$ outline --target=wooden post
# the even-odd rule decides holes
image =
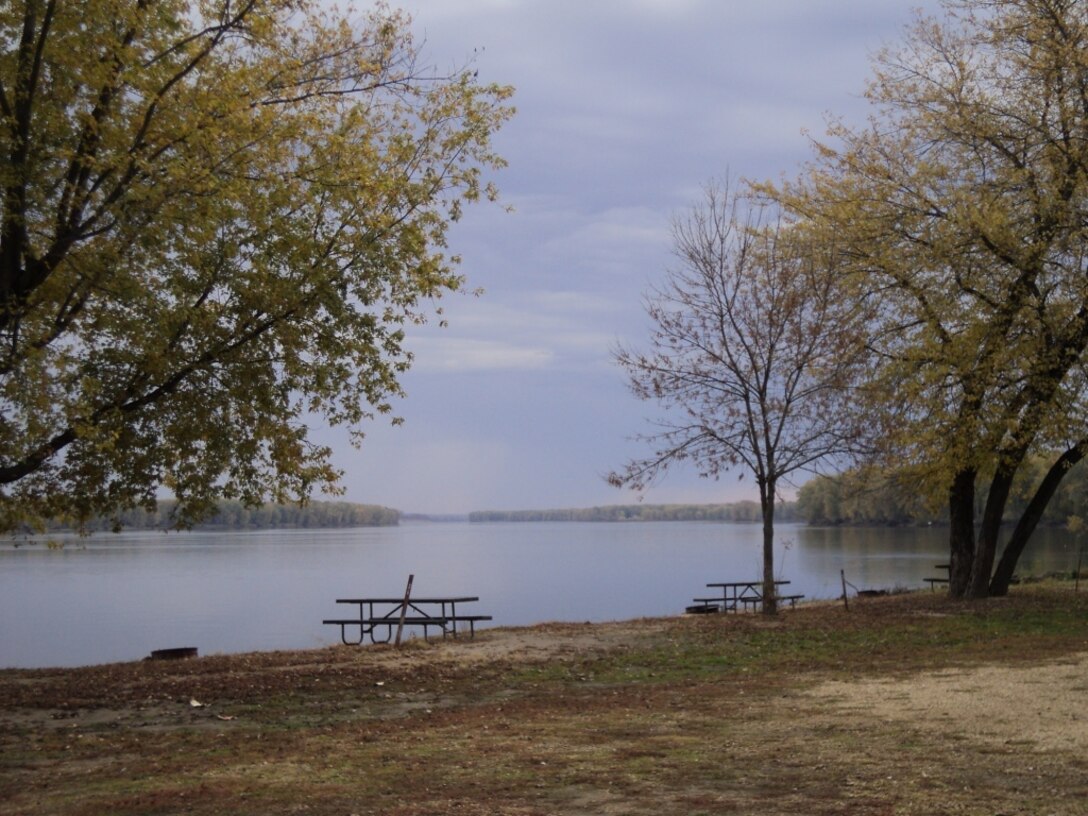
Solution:
[[[847,583],[845,579],[845,574],[844,570],[840,570],[840,574],[842,583],[842,596],[844,604],[846,611],[849,611],[848,599],[847,590]]]
[[[395,647],[399,648],[401,641],[403,628],[409,603],[412,586],[414,578],[414,574],[410,574],[408,580],[404,597],[401,607],[401,611],[395,641]]]

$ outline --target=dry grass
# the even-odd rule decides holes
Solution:
[[[0,809],[6,814],[308,813],[313,814],[770,814],[1082,814],[1088,811],[1088,766],[1082,722],[1088,715],[1088,596],[1048,585],[982,604],[955,604],[928,593],[871,600],[851,607],[809,605],[768,621],[754,615],[488,630],[472,640],[403,649],[338,647],[313,651],[206,657],[177,663],[134,663],[66,670],[0,672]]]

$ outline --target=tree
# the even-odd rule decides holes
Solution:
[[[425,306],[464,283],[443,251],[447,227],[466,202],[495,194],[481,173],[503,164],[490,147],[490,136],[511,113],[508,87],[480,86],[469,68],[441,76],[421,65],[404,16],[381,5],[359,25],[327,15],[311,0],[89,0],[79,3],[25,0],[0,6],[0,495],[0,529],[61,513],[81,519],[153,503],[161,486],[177,496],[179,525],[211,512],[220,497],[254,503],[303,498],[315,487],[336,490],[329,449],[309,440],[307,417],[349,427],[357,444],[363,421],[388,412],[412,357],[403,345],[405,324],[423,320]]]
[[[941,519],[928,512],[917,494],[916,485],[900,483],[881,469],[863,466],[832,476],[821,476],[808,480],[799,490],[797,496],[797,511],[809,524],[833,524],[900,525],[930,523]]]
[[[680,266],[668,272],[664,286],[649,293],[645,305],[653,326],[648,354],[620,347],[614,359],[628,374],[630,388],[638,398],[657,402],[669,413],[653,433],[640,438],[655,448],[651,456],[629,462],[623,471],[610,476],[611,483],[642,489],[676,463],[690,461],[702,476],[715,478],[735,466],[753,475],[758,486],[763,527],[763,610],[776,613],[773,551],[775,507],[779,486],[793,474],[814,469],[821,460],[851,452],[859,436],[850,411],[851,389],[863,364],[865,308],[840,287],[834,246],[814,244],[802,225],[784,223],[771,209],[747,195],[732,194],[727,185],[711,185],[702,204],[673,226],[673,240]]]
[[[999,573],[992,575],[1002,520],[1016,473],[1034,452],[1058,449],[1056,477],[1088,446],[1083,364],[1088,338],[1088,281],[1084,277],[1088,204],[1088,6],[1075,0],[948,0],[944,20],[920,19],[908,32],[903,47],[881,53],[868,94],[875,110],[869,128],[832,128],[840,147],[823,147],[810,175],[781,199],[787,207],[834,234],[857,275],[884,300],[885,324],[873,341],[884,362],[876,379],[892,397],[889,450],[899,464],[915,467],[919,484],[945,496],[950,511],[951,594],[973,597],[1005,593],[1013,565],[1035,522],[1025,515]],[[976,494],[987,484],[981,519],[975,515]],[[1044,506],[1048,483],[1043,482],[1038,496]]]

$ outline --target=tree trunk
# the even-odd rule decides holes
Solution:
[[[949,592],[954,597],[964,597],[968,590],[970,583],[975,546],[974,525],[974,500],[976,472],[973,468],[956,473],[949,491],[950,545],[950,573]]]
[[[763,527],[763,569],[762,610],[765,615],[776,615],[777,609],[774,567],[774,542],[775,482],[770,481],[760,485],[760,493]]]
[[[990,580],[995,560],[1002,519],[1011,488],[1015,468],[1011,468],[1006,464],[1000,467],[991,481],[974,555],[966,597],[974,599],[983,599],[988,597]]]
[[[1060,483],[1069,470],[1084,457],[1088,439],[1081,439],[1077,445],[1065,451],[1051,467],[1040,484],[1018,522],[1006,547],[990,582],[989,591],[992,596],[1003,596],[1007,594],[1018,561],[1032,534]]]

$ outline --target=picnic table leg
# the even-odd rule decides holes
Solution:
[[[446,608],[447,604],[444,600],[440,606],[440,614],[442,618],[446,618]],[[441,628],[442,630],[443,639],[445,640],[447,636],[447,627],[444,623]],[[453,634],[456,639],[456,621],[454,620],[450,625],[453,629]],[[455,616],[455,604],[451,604],[451,615]]]
[[[348,645],[362,645],[365,635],[362,619],[359,623],[360,629],[359,639],[353,642],[348,641],[346,638],[346,625],[355,625],[342,623],[340,624],[341,632],[341,639],[343,644]]]
[[[375,636],[375,629],[378,627],[374,624],[370,624],[367,633],[370,637],[372,644],[384,643],[388,643],[392,636],[391,629],[388,633],[386,639],[379,641]],[[372,602],[366,605],[370,613],[364,617],[371,620],[374,620],[374,605]],[[364,603],[360,601],[360,618],[364,619],[363,611],[364,607]]]
[[[363,604],[359,603],[359,623],[360,631],[358,640],[353,642],[346,641],[346,626],[350,624],[340,624],[341,630],[341,640],[346,645],[362,645],[366,637],[368,630],[363,622],[364,618],[363,611]]]
[[[723,612],[728,613],[732,607],[734,614],[737,610],[736,591],[733,587],[733,599],[730,598],[730,587],[723,587]]]

